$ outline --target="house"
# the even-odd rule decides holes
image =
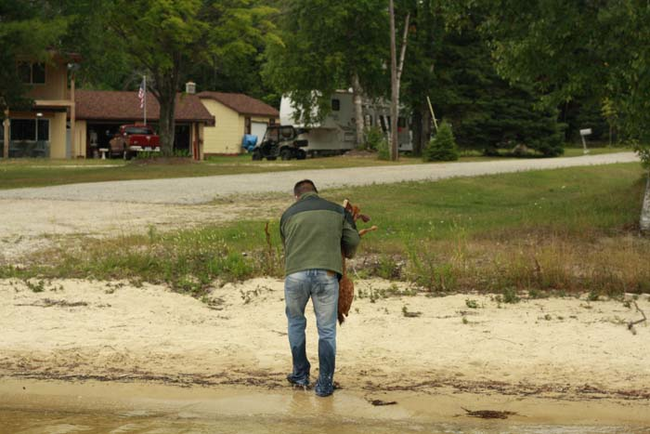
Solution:
[[[120,125],[125,124],[144,123],[143,111],[140,107],[140,100],[136,91],[100,91],[78,90],[75,95],[77,119],[75,133],[77,137],[75,155],[91,158],[97,156],[98,149],[107,148],[109,141],[117,131]],[[184,93],[179,93],[176,98],[175,109],[175,117],[176,125],[175,132],[174,151],[179,152],[192,156],[196,159],[202,159],[204,152],[204,130],[215,124],[214,116],[210,114],[196,95]],[[154,96],[148,91],[147,96],[147,123],[152,124],[156,131],[159,120],[160,106]]]
[[[214,126],[205,128],[205,140],[204,151],[206,156],[213,155],[227,155],[240,154],[242,150],[242,141],[244,134],[252,134],[258,136],[258,141],[262,141],[267,125],[274,124],[279,117],[279,111],[261,101],[243,94],[205,91],[197,94],[209,112],[217,119]]]
[[[78,54],[68,53],[50,52],[48,61],[36,62],[30,59],[17,59],[18,72],[25,84],[30,86],[27,97],[33,100],[32,107],[20,110],[9,108],[5,113],[4,128],[0,128],[0,141],[3,147],[2,157],[38,157],[65,158],[70,156],[69,151],[75,139],[70,135],[71,128],[74,129],[75,115],[74,92],[74,68],[81,59]]]

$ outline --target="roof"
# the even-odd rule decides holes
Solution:
[[[241,114],[258,116],[279,117],[279,111],[268,104],[244,94],[238,93],[232,93],[205,91],[198,94],[199,98],[211,99],[221,103],[224,105]]]
[[[143,111],[140,107],[140,102],[137,92],[123,91],[100,91],[79,90],[75,91],[76,112],[76,118],[82,120],[135,121],[143,118]],[[176,107],[175,120],[183,122],[205,122],[210,125],[214,125],[215,118],[210,114],[197,96],[178,93],[176,99]],[[147,92],[147,120],[159,120],[160,107],[156,99],[151,92]]]

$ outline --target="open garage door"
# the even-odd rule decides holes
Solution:
[[[267,127],[267,123],[263,122],[253,122],[255,121],[251,122],[251,134],[257,136],[257,143],[261,142],[265,134]]]

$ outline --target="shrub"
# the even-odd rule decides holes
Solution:
[[[383,160],[390,160],[390,147],[388,142],[384,137],[379,143],[377,148],[378,154],[378,159]]]
[[[366,140],[364,145],[364,149],[369,150],[376,151],[379,149],[381,142],[385,139],[381,129],[375,126],[368,129],[366,135]]]
[[[459,153],[450,124],[444,120],[440,125],[437,132],[423,152],[423,161],[454,161],[459,159]]]

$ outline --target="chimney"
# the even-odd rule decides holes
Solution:
[[[190,81],[185,84],[185,92],[188,94],[195,94],[196,92],[196,83]]]

